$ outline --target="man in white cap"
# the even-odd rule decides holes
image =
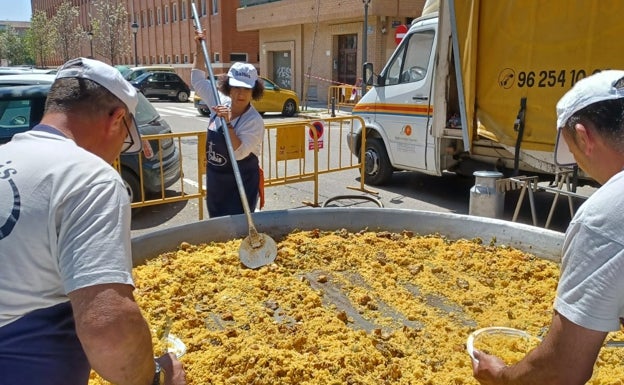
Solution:
[[[252,64],[238,62],[233,64],[227,74],[220,77],[215,86],[206,78],[206,74],[202,69],[205,65],[201,44],[204,34],[196,32],[196,48],[198,53],[195,57],[191,74],[191,82],[196,94],[200,96],[213,111],[208,127],[207,145],[206,198],[208,213],[211,218],[228,215],[243,214],[244,209],[235,178],[233,167],[225,136],[227,130],[241,177],[248,205],[251,211],[255,210],[261,191],[262,180],[258,158],[261,148],[265,130],[263,118],[254,108],[250,101],[260,99],[264,91],[263,81],[258,78],[257,70]],[[227,127],[221,127],[224,119]]]
[[[482,384],[584,384],[591,378],[594,365],[607,334],[620,329],[624,315],[624,194],[624,71],[609,70],[598,73],[580,81],[560,99],[557,105],[557,140],[554,159],[561,167],[575,164],[602,185],[579,209],[567,229],[563,247],[561,273],[554,305],[554,313],[549,330],[540,345],[514,366],[506,366],[499,358],[477,351],[473,363],[474,376]]]
[[[104,378],[116,384],[157,384],[165,374],[167,384],[185,384],[184,371],[176,357],[168,354],[154,360],[150,330],[133,296],[132,264],[130,238],[130,201],[122,180],[111,164],[121,153],[141,151],[141,139],[134,120],[135,109],[138,101],[136,91],[115,68],[96,60],[77,58],[63,65],[49,91],[43,118],[31,131],[17,135],[0,149],[0,361],[1,384],[33,384],[86,385],[92,368]]]

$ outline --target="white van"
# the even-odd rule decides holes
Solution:
[[[356,127],[347,140],[353,154],[361,157],[363,135],[367,136],[364,151],[365,184],[380,185],[388,182],[396,170],[416,171],[432,175],[441,175],[446,171],[472,176],[474,171],[497,170],[508,176],[523,174],[551,178],[562,169],[554,164],[553,153],[556,136],[556,102],[580,79],[603,69],[623,67],[624,52],[621,48],[621,16],[624,12],[624,2],[604,2],[597,8],[592,0],[580,0],[561,13],[561,3],[535,0],[517,1],[439,0],[439,9],[414,20],[406,34],[378,75],[374,77],[372,65],[366,63],[364,77],[372,87],[354,107],[352,113],[363,118],[366,127]],[[579,178],[592,181],[579,170]],[[591,28],[602,24],[613,28]]]

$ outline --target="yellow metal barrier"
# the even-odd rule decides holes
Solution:
[[[362,96],[362,87],[353,85],[342,85],[338,86],[328,86],[328,96],[327,100],[328,106],[328,113],[332,108],[332,100],[335,101],[336,108],[345,107],[352,107],[359,102]],[[370,88],[370,86],[367,86],[367,92]]]
[[[140,195],[133,198],[132,208],[136,208],[196,199],[198,200],[199,216],[199,220],[203,219],[203,205],[205,193],[202,182],[202,170],[205,169],[205,153],[206,131],[199,132],[177,133],[150,135],[142,135],[145,148],[147,141],[153,142],[158,141],[158,150],[157,154],[160,166],[158,173],[160,180],[160,191],[152,193],[148,195],[145,188],[145,178],[143,164],[143,156],[136,155],[138,164],[138,175],[132,175],[138,179],[140,187]],[[172,186],[166,187],[164,178],[162,142],[169,140],[173,141],[172,145],[176,147],[178,157],[180,177]],[[197,191],[189,192],[185,186],[184,179],[184,159],[196,159],[197,165],[197,178],[198,182]],[[185,139],[189,142],[196,142],[196,154],[191,154],[185,153],[182,149],[182,143]],[[119,157],[114,165],[119,172],[123,174],[124,172],[121,168]]]
[[[260,162],[265,178],[265,187],[277,186],[308,181],[314,183],[314,193],[313,202],[301,202],[308,205],[316,207],[320,206],[318,199],[319,191],[319,176],[323,174],[359,168],[361,176],[359,187],[348,186],[347,188],[375,194],[364,186],[364,163],[349,151],[346,142],[347,133],[353,133],[356,121],[362,128],[365,124],[362,118],[355,116],[342,116],[316,120],[310,119],[279,123],[265,123],[266,134],[263,140]],[[137,155],[139,167],[140,195],[135,197],[131,207],[135,208],[198,199],[199,219],[203,219],[204,207],[204,197],[208,192],[204,188],[203,183],[206,166],[206,143],[207,133],[203,131],[183,133],[176,133],[142,136],[143,140],[152,142],[158,141],[160,171],[160,192],[147,194],[144,186],[143,157]],[[165,186],[163,164],[162,141],[172,141],[179,156],[179,167],[182,173],[178,181],[169,187]],[[193,191],[187,191],[184,178],[184,160],[195,162],[197,186]],[[360,159],[364,159],[365,137],[362,137]],[[188,153],[188,145],[183,150],[182,142],[193,144],[193,153]],[[118,160],[114,163],[117,170],[123,174]]]
[[[342,106],[354,106],[358,102],[361,97],[361,87],[354,86],[348,85],[342,85],[338,86],[328,86],[328,111],[331,110],[332,105],[332,101],[335,101],[335,105],[339,108]]]
[[[338,117],[326,118],[319,120],[304,120],[293,122],[268,124],[265,122],[266,133],[262,149],[261,166],[264,170],[266,187],[303,182],[314,182],[314,201],[304,203],[315,207],[319,206],[318,197],[319,175],[346,170],[359,168],[362,176],[359,188],[348,187],[370,193],[364,186],[364,163],[359,162],[357,157],[350,153],[345,142],[347,133],[354,131],[354,121],[358,121],[361,127],[365,125],[362,118],[355,116]],[[364,159],[363,154],[365,143],[364,142],[360,159]]]

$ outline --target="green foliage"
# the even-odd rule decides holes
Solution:
[[[57,51],[61,57],[63,62],[75,57],[80,56],[80,42],[86,35],[85,31],[79,23],[79,6],[71,6],[71,2],[65,0],[58,8],[51,21],[55,35],[55,39]]]
[[[88,15],[92,22],[94,46],[94,50],[100,55],[108,59],[111,64],[120,64],[122,56],[130,54],[131,47],[131,33],[129,27],[128,13],[124,2],[117,0],[92,0],[91,6],[95,13]]]
[[[94,56],[111,64],[119,64],[124,56],[130,54],[132,49],[132,35],[125,2],[118,0],[91,0],[91,9],[93,13],[88,15],[92,23],[85,30],[79,20],[80,10],[79,6],[73,6],[71,0],[64,0],[57,9],[53,17],[49,18],[44,10],[36,10],[31,19],[31,29],[22,37],[11,27],[4,31],[0,32],[0,58],[5,59],[12,65],[25,64],[37,64],[45,67],[54,59],[60,58],[62,62],[82,55],[83,49],[89,38],[87,30],[92,32],[92,44]]]
[[[31,27],[27,34],[27,45],[31,56],[43,67],[47,66],[48,59],[52,56],[56,42],[55,40],[57,35],[54,31],[53,24],[44,11],[39,10],[34,12],[31,21]]]
[[[29,55],[26,48],[26,39],[18,34],[13,27],[9,27],[4,31],[0,32],[0,58],[6,59],[9,64],[11,65],[32,64],[32,59]]]

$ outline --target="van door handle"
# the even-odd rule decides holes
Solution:
[[[426,101],[428,100],[428,97],[426,96],[415,96],[411,99],[415,100]]]

